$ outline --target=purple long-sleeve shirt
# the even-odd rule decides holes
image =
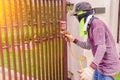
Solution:
[[[111,33],[107,27],[102,21],[98,19],[94,19],[89,26],[88,31],[88,37],[89,43],[88,41],[86,42],[82,42],[78,40],[75,40],[74,43],[75,43],[81,47],[87,49],[89,49],[89,47],[91,48],[94,58],[93,62],[90,64],[93,65],[95,64],[96,65],[98,70],[99,70],[99,72],[105,75],[111,75],[115,73],[115,74],[119,72],[117,71],[120,71],[120,62],[119,57],[116,51],[116,48],[114,40]],[[88,45],[89,44],[91,45]]]

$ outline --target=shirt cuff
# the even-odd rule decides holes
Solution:
[[[72,42],[76,44],[78,41],[77,39],[73,39],[75,40]]]
[[[93,61],[90,65],[91,68],[95,70],[97,67],[97,66]]]

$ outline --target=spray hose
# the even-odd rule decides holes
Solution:
[[[86,59],[86,57],[84,56],[80,56],[78,59],[73,52],[72,48],[71,47],[70,41],[68,40],[69,47],[71,56],[77,61],[79,62],[81,70],[84,71],[82,64],[82,61]],[[60,21],[60,27],[61,31],[65,31],[67,32],[65,34],[70,34],[70,33],[66,31],[66,25],[66,21]],[[62,32],[61,33],[63,34]]]
[[[80,69],[83,71],[84,71],[83,64],[82,66],[82,61],[86,59],[86,57],[84,56],[80,56],[79,58],[74,55],[76,54],[74,54],[72,49],[71,44],[69,41],[68,44],[71,56],[77,61],[78,61],[80,65]]]

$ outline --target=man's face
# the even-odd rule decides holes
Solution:
[[[84,19],[84,14],[85,12],[81,10],[82,11],[77,12],[76,17],[78,19],[79,23],[83,17]]]

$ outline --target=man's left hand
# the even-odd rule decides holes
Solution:
[[[92,80],[94,71],[95,70],[90,67],[88,67],[84,69],[84,71],[79,70],[78,72],[79,72],[80,79],[78,80]]]

